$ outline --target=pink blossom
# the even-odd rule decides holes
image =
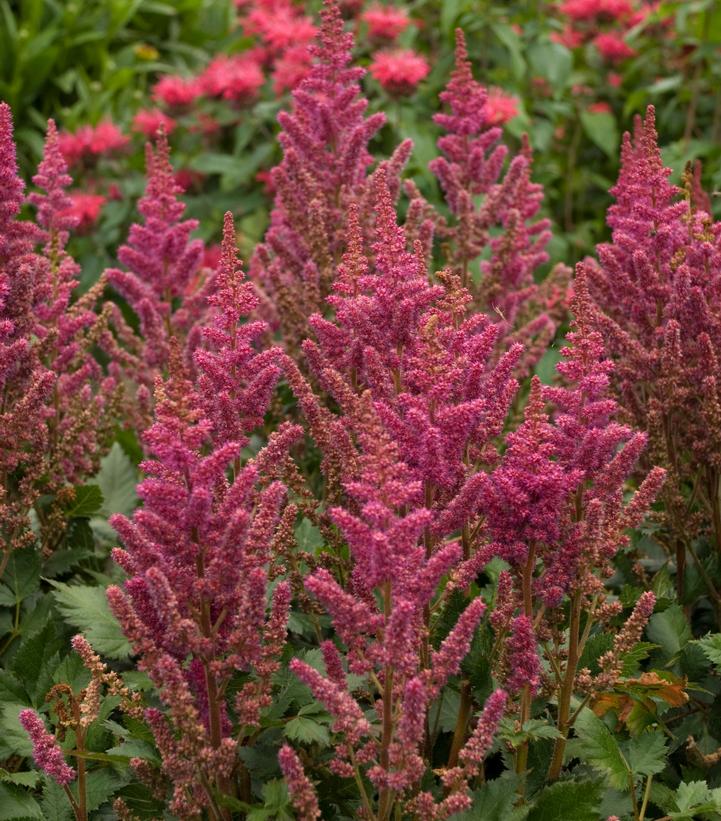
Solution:
[[[61,786],[65,786],[75,779],[76,771],[66,763],[64,755],[55,737],[47,731],[43,722],[39,715],[33,709],[25,709],[20,712],[19,716],[20,722],[30,737],[33,744],[33,757],[37,766]]]
[[[373,38],[388,40],[394,40],[412,23],[405,8],[375,4],[371,6],[364,11],[360,18],[368,25],[369,34]]]
[[[227,100],[244,103],[254,98],[264,81],[263,73],[255,60],[242,54],[229,57],[221,55],[212,60],[200,76],[198,82],[204,93],[210,96],[217,96]]]
[[[133,119],[133,129],[138,132],[150,138],[154,138],[162,127],[166,134],[170,134],[175,129],[177,124],[175,120],[160,110],[158,109],[142,109],[136,113]]]
[[[123,149],[129,142],[129,137],[125,136],[115,124],[110,121],[104,120],[94,127],[89,125],[82,126],[74,133],[63,133],[59,135],[60,150],[69,166],[74,165],[87,155],[100,155]]]
[[[307,45],[296,45],[288,48],[274,63],[272,74],[274,90],[276,94],[280,94],[287,90],[293,90],[310,72],[312,64],[312,55]]]
[[[286,780],[293,805],[299,821],[313,821],[321,816],[317,797],[314,789],[304,772],[301,761],[291,747],[285,744],[278,753],[278,758],[281,769]]]
[[[419,83],[429,74],[430,67],[426,59],[419,54],[411,50],[379,51],[374,56],[369,68],[370,73],[390,94],[403,95],[411,94]]]
[[[305,45],[315,40],[317,29],[312,20],[300,13],[299,8],[291,2],[276,2],[268,9],[257,4],[243,20],[243,26],[246,33],[258,35],[271,49],[274,53],[278,54],[295,45]]]
[[[558,7],[561,13],[579,21],[597,18],[605,18],[619,20],[630,17],[634,10],[630,0],[566,0]]]
[[[197,78],[187,78],[176,75],[165,75],[153,86],[152,93],[153,99],[171,108],[184,108],[196,100],[201,95],[202,90]]]
[[[96,223],[100,215],[102,207],[105,203],[107,198],[103,195],[83,192],[75,191],[68,194],[71,204],[62,212],[64,216],[74,221],[79,231],[87,231]]]
[[[597,35],[593,40],[593,43],[601,55],[607,60],[613,62],[617,62],[634,56],[636,52],[632,47],[628,45],[622,37],[612,32],[606,32]]]
[[[566,25],[561,32],[551,32],[550,37],[551,40],[565,46],[570,49],[574,49],[579,47],[584,43],[585,38],[583,33],[574,29],[571,25]]]
[[[501,125],[519,115],[519,100],[516,96],[507,94],[499,89],[490,89],[488,93],[486,104],[486,112],[487,122],[492,125]]]
[[[104,120],[94,127],[89,144],[89,149],[92,154],[102,154],[118,150],[125,147],[129,141],[129,137],[123,134],[115,124],[108,120]]]
[[[612,113],[612,109],[609,103],[602,101],[598,101],[593,103],[588,106],[588,111],[591,113]]]

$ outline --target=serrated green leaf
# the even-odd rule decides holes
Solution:
[[[562,781],[546,787],[539,795],[528,815],[528,821],[599,821],[599,805],[601,798],[601,785],[594,781],[583,782],[569,781]]]
[[[584,709],[579,715],[574,725],[578,740],[577,749],[581,758],[596,770],[607,777],[610,785],[616,789],[623,790],[627,789],[630,769],[617,741],[603,722],[590,709]]]
[[[628,747],[627,756],[628,763],[634,775],[654,775],[660,773],[665,768],[667,756],[666,741],[665,737],[660,731],[645,732],[630,740]]]
[[[323,746],[328,746],[330,742],[330,735],[327,727],[308,717],[304,716],[297,716],[287,722],[284,729],[284,733],[287,738],[306,744],[317,743]]]
[[[710,792],[706,781],[695,781],[693,782],[682,782],[677,789],[675,796],[675,800],[679,811],[683,812],[687,812],[701,804],[705,803]]]
[[[32,754],[32,744],[25,730],[20,723],[19,714],[22,710],[27,708],[27,704],[10,703],[3,705],[0,711],[0,759],[6,759],[14,755],[19,755],[26,758]]]
[[[39,706],[44,700],[45,695],[50,686],[51,674],[57,665],[59,657],[57,654],[61,646],[61,641],[52,622],[47,622],[40,630],[28,636],[24,639],[12,661],[11,672],[24,683],[27,691],[35,704]]]
[[[40,807],[30,793],[18,787],[0,783],[0,821],[25,821],[29,819],[44,821],[44,817]]]
[[[105,768],[93,770],[88,773],[86,789],[87,809],[92,811],[98,808],[113,796],[114,793],[126,783],[126,779],[124,779],[111,769]]]
[[[35,592],[39,588],[40,580],[41,562],[37,551],[33,547],[22,550],[14,551],[11,555],[4,573],[2,584],[0,584],[0,605],[14,607],[20,602]]]
[[[120,744],[107,750],[107,755],[112,756],[121,756],[129,759],[135,757],[154,762],[160,761],[157,751],[151,743],[138,739],[126,739]]]
[[[699,645],[710,662],[719,669],[721,669],[721,632],[715,634],[711,634],[703,638],[694,642]]]
[[[662,612],[654,614],[650,619],[647,629],[647,634],[650,640],[659,645],[667,659],[674,657],[688,641],[692,640],[692,634],[682,608],[675,603]]]
[[[517,791],[519,777],[512,773],[506,773],[501,777],[488,782],[480,789],[473,792],[472,797],[472,808],[466,811],[453,816],[453,821],[509,821],[522,821],[527,818],[529,806],[515,806],[518,798]]]
[[[118,513],[126,515],[130,515],[137,504],[136,486],[138,478],[135,468],[119,443],[115,441],[110,451],[101,461],[99,473],[95,476],[95,481],[102,492],[103,502],[100,512],[106,517]]]
[[[74,817],[69,800],[62,787],[48,777],[45,777],[41,800],[40,804],[42,809],[43,817],[47,821],[69,821]]]
[[[66,620],[85,635],[98,654],[118,659],[127,658],[131,652],[131,648],[117,620],[110,610],[103,587],[73,586],[56,581],[52,583],[55,588],[53,595],[59,609]]]
[[[39,772],[35,771],[10,772],[0,768],[0,781],[27,787],[35,787],[40,780],[41,776]]]
[[[88,518],[95,513],[100,510],[103,504],[103,496],[99,485],[82,485],[75,488],[75,498],[65,510],[65,515],[69,518]]]

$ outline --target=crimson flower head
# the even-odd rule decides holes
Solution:
[[[612,32],[605,32],[599,34],[593,39],[593,43],[601,55],[608,61],[614,63],[633,57],[636,53],[634,49],[619,35]]]
[[[375,39],[393,41],[412,24],[407,12],[403,7],[388,6],[377,4],[369,7],[363,12],[361,19],[367,24],[370,37]]]
[[[386,91],[393,95],[402,96],[411,94],[430,71],[430,66],[423,56],[411,50],[378,51],[374,56],[369,68],[370,73]]]
[[[516,96],[508,94],[499,89],[490,89],[488,95],[486,103],[486,115],[488,123],[492,125],[501,125],[519,115],[519,100]]]
[[[155,100],[163,103],[170,108],[186,108],[202,94],[202,88],[196,78],[187,78],[176,75],[165,75],[153,86],[152,95]]]
[[[143,134],[149,138],[156,138],[161,128],[168,135],[174,130],[177,124],[175,120],[163,112],[159,109],[140,109],[133,118],[133,130]]]
[[[241,103],[247,102],[255,98],[264,81],[263,73],[256,60],[246,55],[236,55],[230,56],[220,55],[211,61],[198,79],[199,84],[205,94],[212,97],[221,97],[226,100]]]

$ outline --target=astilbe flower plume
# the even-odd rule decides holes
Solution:
[[[217,446],[228,441],[246,443],[246,432],[261,425],[280,371],[276,363],[275,351],[270,350],[259,353],[256,343],[266,334],[268,328],[265,322],[258,320],[241,323],[241,318],[251,316],[258,308],[259,300],[253,284],[245,278],[239,261],[232,212],[225,213],[221,258],[215,280],[215,291],[208,297],[209,309],[200,332],[199,346],[194,355],[194,360],[198,370],[198,388],[208,417],[213,423],[213,440]]]
[[[2,522],[5,563],[11,549],[34,542],[27,515],[41,494],[51,497],[60,494],[66,503],[71,500],[71,485],[94,473],[118,414],[120,368],[133,362],[132,338],[115,305],[108,304],[98,313],[94,309],[105,284],[101,282],[72,304],[78,266],[64,249],[74,222],[67,213],[69,178],[54,123],[50,120],[43,159],[33,180],[38,189],[28,199],[37,209],[37,223],[19,223],[16,218],[23,201],[23,185],[16,171],[9,107],[0,107],[0,147],[5,198],[0,209],[0,363],[0,378],[4,394],[2,465]],[[55,515],[45,517],[39,513],[43,551],[51,552],[63,532]],[[95,345],[104,351],[113,363],[106,374],[92,354]]]
[[[716,352],[721,341],[721,227],[703,207],[708,203],[699,195],[690,169],[685,178],[685,193],[669,182],[670,169],[664,167],[658,146],[654,108],[650,106],[643,122],[638,117],[634,137],[624,135],[621,168],[607,220],[612,230],[612,241],[597,246],[598,262],[587,260],[584,266],[596,308],[594,322],[607,339],[615,367],[613,384],[626,417],[649,435],[649,460],[665,466],[669,475],[664,492],[663,527],[657,534],[676,561],[678,589],[683,593],[685,553],[699,533],[706,533],[721,553],[721,463],[718,455],[721,442],[721,376]],[[713,584],[708,589],[720,613],[721,600]],[[708,503],[699,506],[695,498]]]
[[[48,732],[41,717],[33,709],[24,709],[19,716],[20,722],[28,734],[33,744],[33,757],[37,766],[61,786],[65,786],[74,780],[76,776],[75,770],[66,763],[64,755],[55,736]]]
[[[369,391],[358,397],[348,397],[344,411],[357,443],[357,471],[347,477],[345,488],[350,502],[344,507],[332,507],[329,514],[349,544],[353,570],[345,587],[324,567],[313,572],[306,578],[306,587],[330,613],[337,638],[344,649],[349,672],[363,677],[374,692],[375,720],[370,720],[363,708],[363,696],[353,697],[335,644],[328,642],[323,646],[327,672],[325,676],[300,659],[291,661],[291,668],[333,716],[337,741],[331,767],[339,775],[358,778],[363,770],[374,790],[370,793],[362,787],[363,812],[378,818],[390,818],[394,808],[403,806],[417,818],[444,818],[470,805],[468,784],[489,746],[504,707],[487,718],[462,754],[469,767],[450,770],[443,779],[451,794],[437,804],[430,792],[421,800],[411,796],[427,769],[422,750],[428,709],[452,675],[457,674],[486,606],[480,597],[471,600],[437,650],[430,646],[426,614],[437,597],[438,582],[463,557],[459,543],[450,543],[429,554],[422,536],[431,521],[431,512],[423,507],[422,483],[416,480],[375,410]],[[311,805],[307,779],[302,780],[298,760],[284,766],[298,811]]]
[[[270,297],[287,345],[296,350],[307,331],[307,316],[323,308],[323,299],[329,291],[342,247],[348,202],[360,194],[371,159],[366,146],[386,120],[382,112],[365,117],[368,101],[361,96],[359,81],[365,71],[359,67],[350,66],[353,37],[343,31],[343,22],[335,0],[325,0],[318,42],[312,47],[315,63],[307,77],[293,90],[293,111],[279,114],[281,129],[279,140],[285,156],[271,174],[276,193],[269,229],[252,262],[251,273]]]
[[[461,277],[462,286],[472,289],[479,308],[500,319],[504,338],[510,334],[528,346],[526,369],[541,355],[554,332],[565,280],[570,272],[563,266],[557,266],[542,286],[535,285],[533,272],[548,259],[546,246],[551,236],[549,219],[537,219],[542,200],[542,187],[531,181],[531,149],[526,140],[522,151],[510,160],[504,174],[508,149],[500,140],[502,132],[485,88],[473,78],[463,33],[459,28],[456,33],[456,64],[449,83],[439,97],[449,110],[434,115],[434,120],[446,132],[437,140],[441,155],[431,162],[430,169],[438,179],[452,216],[451,223],[438,220],[448,262]],[[487,248],[490,256],[480,262],[481,282],[474,283],[470,268]]]
[[[574,283],[574,327],[557,369],[567,384],[557,387],[543,387],[535,376],[522,425],[508,437],[508,447],[500,465],[483,483],[478,506],[492,551],[509,563],[513,590],[504,589],[501,618],[492,621],[500,639],[510,632],[506,661],[509,691],[518,690],[519,667],[531,664],[526,673],[526,689],[521,698],[521,721],[529,719],[530,695],[538,688],[537,663],[519,660],[519,649],[538,639],[556,648],[565,647],[565,658],[555,680],[542,683],[559,697],[558,728],[564,738],[568,731],[570,698],[577,683],[577,667],[584,640],[579,632],[581,611],[587,616],[586,638],[592,623],[604,624],[609,609],[603,580],[612,574],[612,559],[628,542],[627,529],[637,526],[662,485],[665,473],[660,467],[651,470],[632,497],[624,503],[624,489],[646,444],[646,436],[614,420],[620,411],[609,390],[611,362],[605,358],[602,336],[593,328],[593,312],[582,268]],[[565,639],[556,620],[566,602],[570,602],[570,618]],[[565,743],[560,739],[551,769],[552,777],[558,777]],[[516,608],[527,621],[519,633],[519,621],[511,618]],[[546,401],[555,407],[551,421],[545,412]],[[531,622],[535,628],[535,637],[527,632]],[[521,650],[522,657],[528,659],[528,649]]]
[[[34,480],[43,472],[48,433],[45,423],[46,402],[52,391],[52,374],[39,361],[32,339],[35,323],[32,308],[34,295],[35,273],[33,248],[39,234],[33,223],[20,221],[18,216],[23,203],[24,184],[18,175],[10,107],[3,101],[0,105],[0,389],[4,398],[0,424],[0,470],[3,478],[0,487],[0,527],[3,545],[2,570],[6,565],[12,550],[31,544],[34,538],[28,522],[28,512],[39,494]]]
[[[127,243],[118,248],[118,259],[128,270],[113,268],[106,271],[107,280],[123,297],[138,315],[142,335],[145,341],[144,353],[145,373],[151,376],[167,362],[169,337],[187,331],[198,317],[190,291],[203,258],[203,242],[189,237],[198,224],[197,220],[182,219],[185,206],[179,198],[182,189],[175,182],[165,133],[161,129],[154,149],[149,143],[146,148],[147,187],[137,207],[145,221],[131,225]],[[175,312],[177,300],[187,298],[183,308]]]
[[[120,515],[111,519],[125,546],[113,555],[129,576],[124,589],[109,587],[108,600],[138,656],[138,667],[148,673],[157,688],[161,706],[144,711],[162,757],[162,771],[172,785],[171,811],[180,818],[194,818],[201,808],[212,805],[221,818],[231,818],[228,811],[216,806],[214,790],[234,795],[240,766],[236,750],[258,724],[261,710],[270,703],[271,674],[278,669],[290,599],[289,584],[279,581],[268,602],[268,585],[272,559],[270,547],[285,498],[285,486],[268,478],[284,444],[298,432],[287,430],[279,447],[272,444],[244,466],[241,461],[241,442],[230,440],[224,429],[216,443],[213,439],[214,423],[205,413],[203,400],[183,367],[179,350],[174,345],[168,380],[156,386],[155,420],[143,438],[150,457],[141,466],[146,476],[137,488],[144,505],[129,519]],[[251,674],[234,699],[228,691],[229,680],[239,671]]]
[[[436,275],[440,284],[431,284],[421,241],[410,252],[408,230],[398,224],[384,168],[373,175],[374,240],[367,248],[354,207],[350,210],[348,247],[328,301],[335,311],[334,322],[314,314],[309,321],[318,342],[308,341],[302,346],[314,376],[343,408],[346,395],[370,390],[377,412],[397,442],[403,461],[412,470],[414,479],[422,483],[424,504],[432,517],[425,537],[430,551],[434,543],[464,527],[472,513],[478,470],[496,458],[492,440],[500,433],[517,385],[511,374],[522,352],[516,344],[494,364],[491,360],[500,329],[484,315],[470,313],[471,296],[449,270]],[[470,533],[462,535],[466,559],[473,551]]]

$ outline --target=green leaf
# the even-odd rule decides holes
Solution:
[[[127,782],[111,769],[104,768],[94,770],[88,773],[86,789],[87,805],[88,812],[94,810],[104,804],[119,789]]]
[[[623,668],[622,672],[624,676],[629,677],[636,676],[639,672],[639,664],[649,656],[652,650],[657,649],[658,645],[648,642],[639,642],[629,651],[622,656]]]
[[[105,518],[117,513],[130,515],[137,504],[137,495],[135,489],[138,479],[137,472],[119,442],[114,442],[110,452],[101,460],[100,469],[94,480],[102,492],[103,502],[100,511]]]
[[[453,821],[506,821],[522,821],[528,816],[529,806],[516,807],[519,777],[512,773],[506,773],[502,776],[485,783],[481,789],[475,791],[472,795],[472,808],[466,811],[452,816]]]
[[[632,739],[629,744],[627,757],[629,766],[635,775],[654,775],[662,772],[666,765],[667,753],[665,736],[659,731],[644,732]]]
[[[584,709],[577,718],[574,726],[578,737],[578,743],[576,749],[580,757],[597,771],[607,777],[611,786],[619,790],[626,790],[628,786],[628,779],[631,771],[615,737],[611,733],[604,723],[590,709]]]
[[[124,635],[119,623],[110,610],[105,593],[105,589],[101,587],[72,586],[61,582],[51,582],[56,589],[53,595],[59,609],[66,620],[84,634],[93,647],[99,654],[117,659],[127,658],[131,652],[130,644]]]
[[[580,113],[580,118],[583,129],[592,142],[611,158],[615,160],[618,152],[619,140],[619,134],[616,120],[613,114],[609,112],[594,112],[586,110]]]
[[[0,715],[0,759],[6,759],[14,755],[19,755],[26,758],[32,754],[32,744],[27,733],[20,723],[19,718],[20,711],[27,708],[27,704],[10,703],[3,705]]]
[[[508,50],[511,60],[511,66],[513,74],[517,81],[524,77],[526,66],[523,55],[521,41],[519,36],[509,24],[491,23],[491,29],[495,35]]]
[[[26,791],[13,786],[0,783],[0,821],[24,821],[28,819],[38,819],[44,821],[44,816],[40,807],[31,795]]]
[[[10,772],[0,768],[0,781],[17,785],[29,787],[35,787],[38,783],[41,777],[38,771],[32,771]]]
[[[528,816],[528,821],[598,821],[600,813],[599,808],[601,797],[601,784],[594,781],[581,782],[573,781],[561,781],[545,788],[539,795]]]
[[[688,811],[706,801],[709,793],[709,789],[706,781],[697,781],[693,782],[682,782],[679,786],[676,793],[675,798],[677,806],[680,811]]]
[[[38,553],[33,547],[15,551],[11,555],[4,573],[2,584],[0,584],[0,605],[14,607],[26,598],[33,594],[39,587],[40,581],[41,561]]]
[[[721,633],[711,634],[703,638],[694,642],[699,645],[710,662],[721,671]]]
[[[62,644],[55,627],[54,623],[49,621],[45,623],[41,629],[24,638],[12,662],[11,671],[16,677],[24,683],[27,691],[37,705],[41,704],[47,691],[50,687],[51,672],[57,667],[58,659],[57,654]]]
[[[46,776],[45,778],[41,801],[41,806],[43,817],[47,821],[70,821],[74,816],[67,796],[61,786]]]
[[[303,518],[295,530],[295,534],[297,545],[300,550],[314,554],[324,545],[324,539],[319,529],[315,526],[307,519]]]
[[[106,751],[108,756],[119,756],[126,757],[128,760],[135,757],[149,761],[159,763],[160,761],[157,751],[151,743],[140,739],[126,739],[120,744]]]
[[[100,510],[103,504],[103,496],[100,487],[96,485],[82,485],[75,488],[75,498],[65,510],[66,518],[88,518],[93,514]]]
[[[649,639],[659,645],[666,659],[670,659],[678,654],[683,646],[692,639],[691,631],[682,608],[675,603],[662,612],[654,614],[649,621],[647,632]]]
[[[559,43],[546,41],[533,44],[528,52],[529,61],[533,74],[542,76],[548,81],[555,91],[561,91],[568,81],[571,72],[573,59],[570,50]]]
[[[287,738],[306,744],[317,743],[323,746],[328,746],[330,742],[330,735],[327,727],[310,718],[303,716],[297,716],[285,724],[284,733]]]

